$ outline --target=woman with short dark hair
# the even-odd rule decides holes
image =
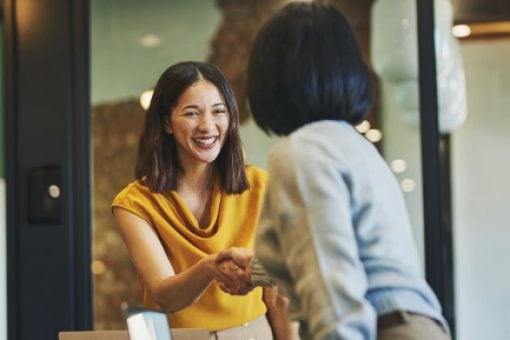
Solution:
[[[255,254],[267,271],[289,295],[289,319],[300,321],[300,332],[303,339],[449,339],[448,329],[436,296],[425,281],[402,194],[392,173],[373,145],[357,132],[353,125],[363,120],[371,102],[371,86],[368,68],[364,62],[349,24],[341,13],[332,6],[300,2],[287,5],[263,26],[256,38],[250,59],[248,74],[248,97],[253,116],[258,125],[267,132],[286,136],[275,145],[268,158],[269,181],[256,239]]]

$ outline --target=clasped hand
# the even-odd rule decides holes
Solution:
[[[224,292],[233,295],[245,295],[256,287],[251,282],[251,264],[253,256],[253,251],[243,248],[232,247],[217,254],[216,259],[217,270],[221,273],[221,278],[216,280],[218,285]]]

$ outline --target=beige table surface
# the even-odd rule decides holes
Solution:
[[[129,338],[127,330],[114,330],[110,331],[83,331],[61,332],[59,334],[59,340],[129,340]],[[173,340],[209,340],[209,333],[207,329],[189,328],[191,329],[171,329]]]

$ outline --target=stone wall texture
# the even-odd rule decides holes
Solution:
[[[120,307],[121,302],[125,301],[137,304],[141,303],[141,294],[140,283],[135,270],[129,259],[124,243],[111,213],[111,203],[115,195],[134,178],[134,169],[138,140],[142,128],[145,113],[137,100],[99,105],[93,108],[92,114],[93,186],[93,242],[92,246],[93,260],[92,264],[93,282],[94,329],[125,329],[126,325]]]

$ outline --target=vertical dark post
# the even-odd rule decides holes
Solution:
[[[434,40],[434,7],[433,0],[417,0],[420,95],[420,112],[422,165],[425,237],[425,256],[427,280],[437,295],[443,307],[443,311],[449,323],[453,334],[455,324],[453,306],[453,278],[452,251],[450,213],[450,199],[449,184],[449,173],[445,174],[441,172],[449,169],[448,148],[450,143],[444,143],[443,158],[440,153],[440,138],[438,126],[438,102],[436,62]],[[446,160],[448,164],[444,166]],[[448,216],[447,221],[444,216]]]
[[[72,240],[74,249],[74,275],[73,279],[74,289],[74,325],[77,330],[93,329],[92,289],[91,264],[92,231],[91,188],[90,140],[91,136],[90,124],[91,118],[90,93],[90,0],[66,0],[72,3],[70,11],[72,31],[71,42],[71,58],[73,62],[69,71],[72,75],[71,110],[68,114],[72,116],[72,124],[70,128],[73,138],[73,148],[71,152],[73,168],[72,182],[75,199],[72,208],[74,219],[74,236]]]
[[[439,164],[440,164],[442,208],[442,229],[443,269],[443,279],[444,299],[442,302],[444,313],[450,325],[452,336],[455,336],[455,308],[454,304],[455,300],[454,287],[454,260],[453,237],[453,230],[451,196],[451,191],[450,146],[450,134],[444,134],[440,136],[439,145]]]
[[[60,330],[88,329],[92,328],[90,256],[89,113],[89,0],[4,0],[4,48],[6,135],[7,239],[8,338],[12,340],[56,340]]]

